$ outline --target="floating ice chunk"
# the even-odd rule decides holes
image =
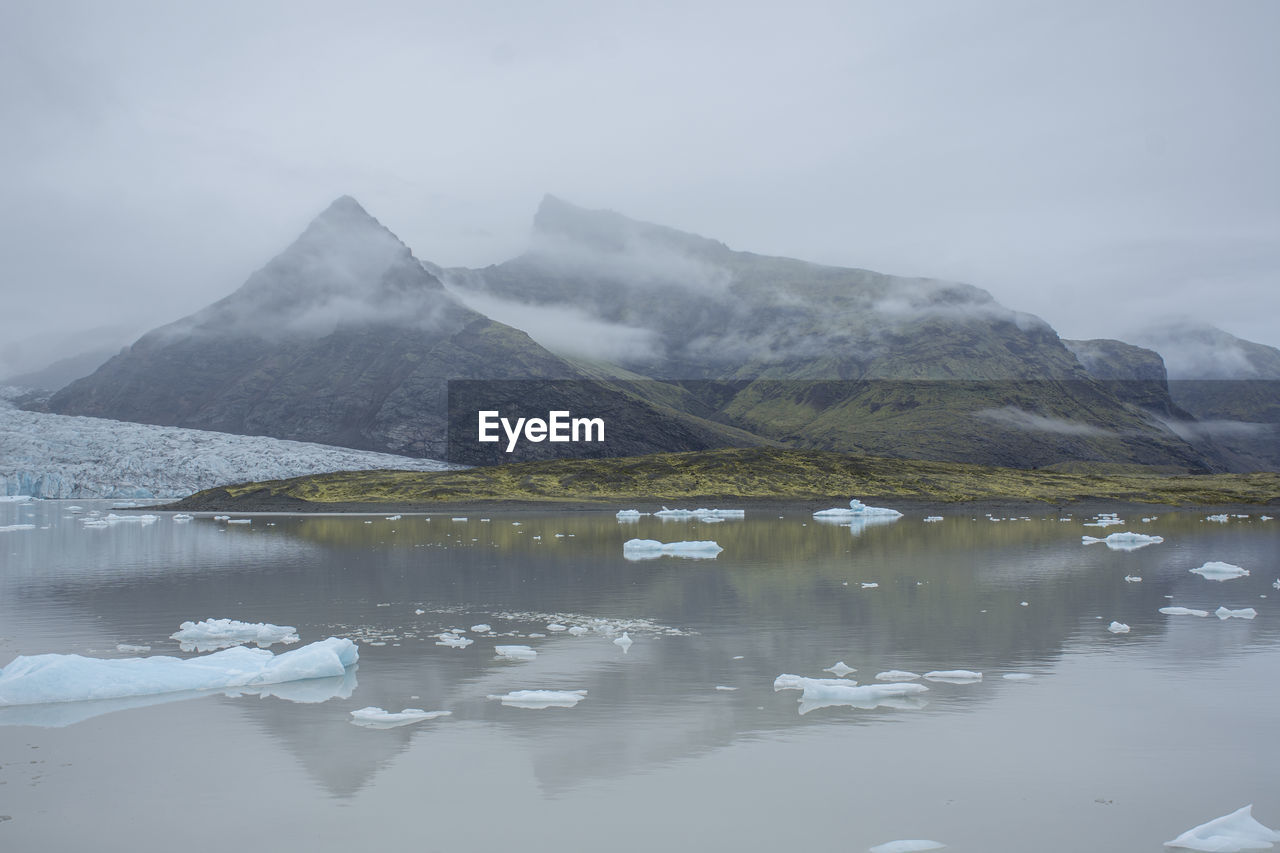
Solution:
[[[875,677],[876,680],[888,682],[898,682],[918,680],[921,676],[916,673],[905,671],[895,669],[878,673]]]
[[[230,519],[225,523],[230,524],[250,524],[252,521],[252,519]]]
[[[486,623],[480,623],[475,625],[470,626],[470,631],[477,633],[483,633],[490,632],[492,629],[490,625]]]
[[[1220,606],[1214,613],[1221,620],[1232,618],[1254,619],[1257,614],[1255,608],[1229,609],[1224,606]]]
[[[1013,672],[1009,673],[1003,674],[1002,678],[1009,680],[1028,680],[1033,677],[1030,673]]]
[[[580,626],[572,626],[568,628],[568,634],[575,636],[581,636],[587,633],[587,628]]]
[[[972,683],[982,680],[982,673],[973,671],[960,669],[961,670],[935,671],[928,672],[923,675],[928,680],[960,684]]]
[[[875,582],[862,582],[860,585],[862,589],[871,589],[878,588],[879,584]]]
[[[465,648],[475,642],[472,639],[460,636],[452,632],[443,632],[437,635],[438,639],[435,645],[456,648]]]
[[[1211,561],[1198,568],[1189,571],[1210,580],[1223,581],[1250,575],[1249,571],[1240,567],[1223,562]]]
[[[117,644],[117,651],[125,653],[139,653],[151,651],[151,645],[137,645],[120,643],[122,644]]]
[[[568,630],[568,626],[563,625],[558,623],[551,623],[546,626],[548,631],[555,632],[563,632]]]
[[[1117,532],[1109,535],[1104,538],[1097,538],[1086,535],[1082,537],[1082,544],[1105,543],[1110,550],[1132,551],[1154,544],[1158,544],[1164,541],[1162,537],[1130,532]]]
[[[932,523],[935,522],[939,522],[945,519],[941,516],[928,516],[923,519],[924,522]]]
[[[229,520],[230,516],[224,515],[216,515],[213,517],[215,521],[225,521]]]
[[[856,672],[855,668],[848,667],[843,661],[841,661],[828,668],[824,669],[824,671],[830,672],[838,677],[842,678],[851,673]]]
[[[1260,515],[1259,518],[1260,521],[1268,521],[1272,520],[1272,517],[1267,515]]]
[[[888,842],[869,848],[869,853],[916,853],[916,851],[925,851],[941,849],[947,845],[936,841],[920,839],[911,839],[907,840],[897,840]]]
[[[622,648],[624,654],[628,652],[633,642],[625,630],[622,635],[612,641],[616,645]]]
[[[295,627],[274,625],[269,623],[249,623],[228,619],[208,619],[200,622],[188,621],[181,623],[179,630],[169,637],[178,641],[183,651],[210,651],[248,643],[254,643],[263,649],[275,643],[291,644],[300,641]]]
[[[537,652],[531,647],[527,645],[496,645],[494,649],[497,657],[508,660],[528,661],[536,658]]]
[[[676,556],[686,558],[704,559],[716,557],[723,549],[718,543],[709,540],[699,541],[684,541],[665,543],[656,540],[632,539],[623,544],[623,557],[629,560],[653,559],[662,556]]]
[[[370,728],[384,729],[402,726],[450,715],[450,711],[429,711],[413,708],[408,708],[397,713],[389,712],[379,707],[372,706],[351,711],[352,724]]]
[[[844,706],[867,710],[883,706],[901,709],[922,708],[925,701],[917,695],[929,691],[924,685],[907,683],[858,685],[838,680],[833,685],[829,679],[806,679],[802,688],[799,711],[801,715],[823,707]]]
[[[716,685],[715,689],[718,691],[735,691],[738,689],[737,687],[721,685]]]
[[[1280,579],[1276,579],[1272,584],[1273,588],[1280,590]]]
[[[867,506],[857,499],[851,499],[848,508],[837,507],[814,512],[812,516],[816,519],[849,520],[856,518],[879,517],[886,519],[902,517],[902,513],[891,508]]]
[[[468,520],[468,517],[452,517],[451,520],[455,522],[464,522]]]
[[[1208,515],[1205,520],[1218,523],[1227,523],[1229,520],[1229,515],[1225,514]]]
[[[1029,606],[1029,602],[1025,601],[1021,601],[1019,605],[1020,606],[1025,607]]]
[[[1219,853],[1237,853],[1241,851],[1270,849],[1275,841],[1280,841],[1280,833],[1267,827],[1252,817],[1250,804],[1228,815],[1206,822],[1183,833],[1173,840],[1165,842],[1164,846]]]
[[[108,524],[113,525],[123,523],[136,523],[144,526],[153,524],[158,520],[158,516],[150,514],[138,515],[117,515],[111,512],[104,519]]]
[[[1170,615],[1188,615],[1200,617],[1207,617],[1209,612],[1202,610],[1194,609],[1178,606],[1159,607],[1159,613]]]
[[[858,684],[854,680],[843,678],[812,678],[790,674],[782,674],[775,679],[774,688],[775,692],[788,689],[803,690],[809,685],[826,686],[850,686]]]
[[[192,521],[195,517],[193,515],[184,513],[178,513],[172,516],[172,521],[176,523],[184,523]]]
[[[0,532],[11,532],[35,529],[35,524],[27,523],[17,524],[0,526]]]
[[[636,521],[643,515],[647,515],[647,513],[642,513],[638,510],[632,509],[627,510],[621,510],[617,512],[615,517],[620,521]]]
[[[276,656],[268,650],[237,647],[190,659],[161,656],[104,660],[73,655],[53,654],[17,657],[0,672],[0,706],[107,699],[195,690],[221,690],[344,675],[345,669],[358,661],[356,645],[347,639],[329,638]]]
[[[1117,621],[1112,621],[1108,627],[1108,631],[1118,634],[1131,632],[1130,626],[1124,623]]]
[[[1126,575],[1123,580],[1128,583],[1137,583],[1142,581],[1142,577],[1138,576],[1134,576]]]
[[[560,691],[550,690],[520,690],[501,695],[489,695],[489,699],[500,700],[504,705],[528,709],[544,709],[554,707],[573,707],[587,695],[587,690]]]

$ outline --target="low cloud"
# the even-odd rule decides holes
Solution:
[[[1096,437],[1116,437],[1118,433],[1104,428],[1076,421],[1039,415],[1011,406],[1001,408],[980,410],[973,413],[973,417],[982,420],[1026,432],[1040,432],[1066,435]]]

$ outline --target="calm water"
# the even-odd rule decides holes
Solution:
[[[1103,530],[1052,518],[995,522],[966,515],[925,524],[919,514],[859,531],[814,522],[806,513],[749,512],[745,521],[620,523],[606,513],[375,517],[261,517],[233,527],[209,519],[88,529],[61,502],[0,506],[0,526],[32,522],[38,529],[0,533],[0,666],[20,654],[56,652],[123,658],[119,643],[151,645],[151,654],[181,654],[170,636],[182,621],[215,617],[296,625],[304,643],[333,635],[360,640],[360,664],[350,675],[270,697],[212,695],[114,710],[88,705],[0,713],[0,845],[3,851],[165,851],[214,838],[288,850],[861,850],[896,838],[934,838],[955,851],[1153,851],[1185,829],[1251,802],[1263,823],[1280,827],[1280,617],[1280,521],[1206,522],[1203,514],[1168,512]],[[930,683],[920,709],[822,707],[801,715],[797,693],[771,687],[782,672],[819,677],[841,659],[867,684],[882,670],[972,669],[985,673],[978,684]],[[621,543],[631,538],[716,539],[725,549],[715,560],[623,560]],[[349,711],[367,706],[451,710],[451,716],[393,730],[352,726]],[[576,708],[508,708],[486,696],[533,687],[589,691]],[[586,624],[593,618],[631,623],[628,654],[599,631],[580,637],[546,631],[547,623]],[[1166,542],[1125,554],[1079,540],[1120,529],[1162,535]],[[499,634],[460,650],[436,645],[436,633],[486,622]],[[1255,607],[1254,621],[1161,615],[1170,603],[1203,609]],[[1252,576],[1215,583],[1187,571],[1213,559],[1244,566]],[[540,653],[531,663],[494,660],[495,643],[528,643]],[[1107,632],[1111,619],[1131,625],[1128,635]]]

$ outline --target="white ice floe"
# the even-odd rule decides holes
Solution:
[[[862,582],[860,585],[862,589],[874,589],[879,587],[879,584],[875,582]]]
[[[895,669],[878,673],[875,677],[875,680],[889,682],[898,682],[918,680],[921,676],[917,673]]]
[[[11,532],[29,530],[35,529],[35,524],[27,523],[23,523],[21,524],[16,524],[0,526],[0,532]]]
[[[1131,629],[1129,625],[1116,621],[1112,621],[1108,627],[1108,631],[1118,634],[1123,633],[1129,633]]]
[[[924,707],[924,700],[917,695],[929,691],[924,685],[905,683],[858,685],[850,680],[840,679],[816,679],[784,674],[775,681],[775,690],[788,689],[801,689],[799,714],[804,714],[824,707],[843,706],[866,710],[882,707],[903,709]]]
[[[735,691],[738,689],[737,687],[721,685],[716,685],[715,688],[718,691],[723,691],[728,692]]]
[[[468,520],[468,517],[452,517],[451,520],[455,522],[464,522]]]
[[[1209,615],[1206,610],[1192,609],[1180,606],[1168,606],[1159,608],[1159,612],[1166,615],[1189,615],[1199,617],[1206,617]]]
[[[184,513],[177,513],[171,517],[171,520],[176,523],[184,523],[192,521],[195,517],[193,515]]]
[[[368,728],[385,729],[398,727],[450,715],[451,711],[426,711],[422,709],[410,708],[405,709],[400,712],[389,712],[379,707],[371,706],[351,711],[352,724]]]
[[[435,645],[462,649],[474,643],[474,640],[464,637],[452,632],[443,632],[437,635],[438,640]]]
[[[745,517],[745,511],[740,509],[710,509],[706,508],[688,509],[669,509],[664,506],[660,511],[654,512],[652,516],[667,520],[681,520],[696,518],[701,520],[714,519],[720,520],[729,519],[741,519]]]
[[[648,513],[642,513],[638,510],[632,509],[627,510],[621,510],[616,513],[616,517],[618,521],[623,522],[637,521],[644,515],[648,515]]]
[[[1130,532],[1117,532],[1109,535],[1104,538],[1097,538],[1086,535],[1082,537],[1082,544],[1104,543],[1110,550],[1133,551],[1154,544],[1158,544],[1164,541],[1162,537]]]
[[[394,515],[386,516],[384,520],[391,521],[396,521],[401,520],[402,516],[398,514]]]
[[[945,519],[941,516],[928,516],[923,519],[924,522],[932,523],[935,522],[939,522]]]
[[[1278,579],[1274,581],[1272,585],[1274,589],[1280,590],[1280,579]]]
[[[1171,841],[1164,842],[1164,846],[1216,853],[1237,853],[1244,851],[1271,849],[1274,842],[1280,841],[1280,832],[1272,830],[1253,818],[1250,804],[1232,813],[1212,820],[1188,830]]]
[[[356,645],[347,639],[331,638],[276,655],[267,650],[236,647],[191,659],[162,656],[116,659],[99,659],[59,653],[17,657],[0,672],[0,706],[110,699],[181,691],[230,689],[344,675],[345,669],[358,661]]]
[[[639,539],[630,539],[623,544],[623,557],[629,560],[651,559],[663,556],[673,556],[697,559],[707,559],[715,557],[724,549],[712,540],[663,543],[657,540]]]
[[[1127,583],[1137,583],[1142,582],[1142,576],[1134,576],[1126,575],[1123,580]]]
[[[1122,524],[1125,522],[1114,513],[1103,513],[1095,516],[1094,521],[1084,523],[1083,526],[1092,527],[1104,527]]]
[[[921,839],[907,839],[888,842],[869,848],[869,853],[917,853],[917,851],[927,851],[941,849],[947,846],[937,841]]]
[[[844,521],[862,518],[876,517],[886,519],[898,518],[902,516],[902,512],[889,508],[868,506],[856,499],[851,499],[848,508],[837,507],[813,512],[814,519],[838,520]]]
[[[1034,677],[1029,673],[1013,672],[1003,674],[1002,678],[1009,680],[1028,680]]]
[[[1210,580],[1223,581],[1248,576],[1251,572],[1238,566],[1218,561],[1212,561],[1190,571]]]
[[[239,519],[229,519],[226,524],[249,524],[253,521],[250,519],[241,518]]]
[[[775,680],[773,685],[775,692],[783,690],[803,690],[809,685],[832,686],[849,686],[858,684],[854,680],[843,678],[813,678],[791,674],[781,674]]]
[[[1220,606],[1214,613],[1221,620],[1232,618],[1252,619],[1256,617],[1258,612],[1253,608],[1233,609],[1229,609],[1224,606]]]
[[[498,658],[509,660],[525,661],[534,660],[537,656],[537,652],[531,647],[527,645],[498,645],[494,647],[495,653]]]
[[[1205,520],[1218,523],[1227,523],[1229,520],[1229,515],[1225,514],[1208,515]]]
[[[982,680],[982,672],[958,669],[943,671],[932,671],[924,674],[924,678],[935,681],[959,684],[973,683]]]
[[[183,651],[210,651],[254,642],[262,649],[275,643],[292,644],[300,639],[294,627],[273,625],[269,623],[249,623],[228,619],[209,619],[199,622],[182,622],[178,631],[169,636],[178,641]]]
[[[476,633],[486,633],[491,631],[492,629],[490,625],[486,623],[480,623],[475,625],[470,626],[470,631]]]
[[[587,633],[588,629],[582,626],[570,626],[568,629],[568,633],[573,636],[581,636]]]
[[[587,695],[587,690],[560,691],[554,690],[520,690],[501,695],[489,695],[488,698],[501,701],[503,705],[528,709],[543,709],[555,707],[573,707]]]
[[[568,630],[568,626],[554,622],[546,625],[546,630],[553,632],[564,632]]]
[[[122,643],[117,645],[116,650],[125,653],[141,653],[151,651],[151,645],[144,645],[126,644]]]
[[[625,655],[633,643],[633,641],[625,630],[620,637],[615,638],[612,642],[622,648]]]
[[[842,660],[832,666],[825,669],[824,671],[830,672],[839,677],[843,678],[851,673],[856,672],[856,668],[848,667]]]

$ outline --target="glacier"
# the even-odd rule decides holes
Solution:
[[[310,443],[85,417],[23,411],[13,406],[14,388],[0,389],[0,495],[58,499],[101,498],[180,498],[200,490],[230,483],[276,479],[343,470],[390,469],[424,471],[449,470],[459,467],[438,460],[413,458]]]

